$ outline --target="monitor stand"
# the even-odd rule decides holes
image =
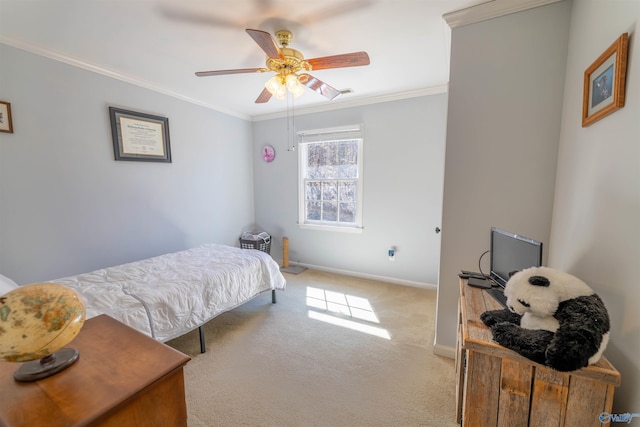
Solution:
[[[505,308],[507,308],[507,299],[505,295],[504,294],[504,289],[500,287],[496,287],[496,288],[487,289],[487,292],[495,299]]]

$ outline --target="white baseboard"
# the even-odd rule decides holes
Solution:
[[[451,359],[455,359],[455,348],[434,343],[434,349],[433,351],[436,355],[449,358]]]
[[[302,263],[290,263],[290,264],[309,268],[309,269],[355,277],[395,284],[431,290],[437,290],[437,285],[413,281],[402,279],[357,272],[326,267]]]

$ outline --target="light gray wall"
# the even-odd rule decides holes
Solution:
[[[441,258],[439,276],[436,340],[436,351],[450,355],[455,346],[459,289],[458,272],[462,269],[478,271],[479,256],[490,247],[490,227],[494,226],[541,241],[545,247],[543,258],[547,259],[552,212],[570,13],[570,3],[562,2],[458,28],[452,29],[452,42],[445,169]],[[484,269],[488,269],[488,257],[484,257]]]
[[[573,5],[568,59],[554,211],[550,246],[549,265],[571,273],[583,279],[600,294],[608,308],[612,324],[612,332],[606,355],[622,375],[622,385],[616,392],[614,413],[640,412],[640,317],[637,313],[640,306],[640,288],[637,277],[640,260],[640,120],[640,47],[637,34],[640,17],[640,1],[575,1]],[[628,32],[630,37],[628,60],[625,107],[586,128],[581,127],[584,70],[624,32]]]
[[[183,102],[170,97],[0,44],[0,99],[12,103],[14,134],[0,133],[0,272],[21,284],[52,279],[186,248],[205,242],[214,242],[236,245],[241,230],[253,224],[253,164],[251,140],[251,123]],[[108,106],[114,106],[168,117],[173,164],[114,161]]]
[[[253,128],[254,143],[256,223],[274,236],[272,256],[282,259],[281,240],[284,235],[289,238],[290,260],[319,268],[382,278],[394,282],[413,284],[435,284],[438,270],[440,237],[433,231],[441,222],[442,189],[447,99],[446,93],[320,113],[295,116],[295,127],[298,131],[363,123],[364,127],[364,200],[363,215],[364,229],[361,235],[303,229],[298,228],[297,151],[287,151],[287,120],[283,118],[255,122]],[[266,144],[271,144],[276,149],[276,159],[271,163],[262,162],[259,151]],[[389,262],[386,250],[392,245],[397,247],[396,261]]]
[[[608,308],[612,323],[612,333],[606,355],[622,375],[622,385],[616,392],[614,407],[616,413],[637,412],[637,403],[640,399],[640,320],[636,314],[640,301],[636,276],[640,253],[640,147],[637,140],[640,133],[640,75],[636,67],[640,51],[636,34],[640,13],[638,1],[577,1],[560,3],[452,30],[452,54],[445,178],[443,235],[439,285],[436,347],[444,352],[455,345],[455,308],[458,292],[456,274],[459,269],[476,267],[478,254],[488,248],[488,226],[495,225],[544,241],[547,265],[566,271],[583,279],[601,295]],[[625,107],[586,128],[581,127],[584,70],[625,31],[630,33]],[[475,157],[482,163],[495,154],[506,172],[502,175],[482,173],[470,164]],[[488,209],[465,210],[465,206],[495,198],[496,189],[509,195],[507,209],[490,204]],[[493,63],[491,79],[481,71]],[[557,154],[553,152],[554,139],[559,140]],[[558,102],[558,93],[563,95],[561,109]],[[562,87],[558,83],[558,75],[563,76]]]

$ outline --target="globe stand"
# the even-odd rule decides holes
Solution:
[[[35,360],[23,363],[14,373],[14,377],[15,381],[28,382],[39,380],[55,374],[65,369],[73,364],[78,359],[79,355],[78,351],[72,348],[63,348],[55,352],[38,360]]]

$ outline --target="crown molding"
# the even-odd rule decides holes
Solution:
[[[398,93],[378,95],[369,97],[364,97],[341,101],[338,100],[307,107],[295,108],[295,115],[300,115],[317,113],[361,106],[406,99],[445,93],[448,93],[448,84],[444,84],[436,86]],[[283,111],[268,114],[252,116],[251,121],[261,121],[287,117],[287,112]]]
[[[479,4],[463,9],[444,14],[443,18],[452,29],[471,24],[534,8],[564,0],[492,0],[487,2]]]
[[[194,104],[217,111],[224,114],[247,120],[251,120],[250,116],[215,105],[208,104],[193,98],[182,95],[147,81],[117,72],[85,62],[71,56],[52,51],[37,45],[14,39],[0,35],[0,43],[8,46],[41,56],[76,67],[128,83],[169,96]]]
[[[278,118],[287,117],[287,111],[278,112],[254,116],[244,114],[215,105],[208,104],[196,99],[182,95],[147,81],[92,64],[62,53],[56,52],[38,45],[14,39],[0,34],[0,43],[18,49],[108,77],[163,94],[187,102],[217,111],[224,114],[249,121],[260,121]],[[316,113],[380,103],[443,93],[448,92],[448,84],[442,84],[433,87],[425,88],[399,93],[387,94],[343,100],[337,100],[308,107],[296,108],[294,114],[299,115]]]

